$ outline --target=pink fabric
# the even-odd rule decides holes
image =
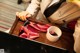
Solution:
[[[22,26],[21,28],[21,32],[23,30],[24,31],[21,35],[20,33],[20,37],[27,39],[34,39],[39,37],[39,32],[47,32],[47,29],[52,25],[48,24],[40,24],[32,22],[29,22],[31,23],[25,26]]]
[[[47,32],[47,28],[51,27],[50,26],[49,24],[44,24],[46,25],[40,24],[36,23],[38,24],[31,22],[32,23],[28,24],[37,30],[38,30],[42,32]]]

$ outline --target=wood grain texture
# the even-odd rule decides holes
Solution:
[[[62,35],[59,40],[55,42],[49,42],[51,41],[47,40],[46,35],[46,33],[38,33],[40,34],[39,38],[35,39],[35,41],[41,42],[41,43],[49,45],[55,47],[63,49],[66,49],[72,52],[73,50],[74,41],[73,37],[73,33],[66,31],[61,30],[63,31],[62,34]],[[20,27],[22,26],[24,22],[23,22],[18,19],[16,19],[12,28],[11,29],[10,34],[15,34],[13,35],[18,36],[20,31]],[[16,25],[16,23],[17,23],[17,24]]]
[[[19,5],[17,4],[17,0],[0,0],[0,31],[5,31],[12,27],[13,24],[16,18],[16,12],[19,12],[24,10],[25,9],[25,5],[28,6],[25,4],[23,3]]]

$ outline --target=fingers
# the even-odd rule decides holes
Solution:
[[[18,16],[19,12],[16,12],[16,16]]]
[[[22,12],[20,13],[19,14],[19,18],[24,21],[25,21],[25,17],[26,19],[25,14],[26,13]]]
[[[32,16],[31,14],[27,14],[26,18],[28,18]]]
[[[24,21],[26,20],[26,17],[29,13],[25,11],[21,11],[23,12],[18,13],[20,12],[16,12],[16,16],[19,16],[17,17]]]
[[[19,18],[20,18],[19,13],[20,12],[16,12],[16,16]]]

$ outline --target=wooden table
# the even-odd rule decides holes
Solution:
[[[47,40],[45,34],[46,33],[40,33],[40,37],[36,39],[35,40],[35,41],[42,42],[42,43],[50,45],[55,47],[67,49],[71,51],[73,51],[73,46],[74,42],[73,35],[72,34],[74,33],[63,31],[62,34],[61,38],[56,42],[54,42],[54,43]],[[23,22],[21,21],[20,21],[17,17],[11,29],[10,34],[15,34],[13,35],[18,36],[20,28],[22,26]]]

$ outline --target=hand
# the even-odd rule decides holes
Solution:
[[[32,16],[31,15],[30,13],[26,11],[21,11],[23,12],[16,12],[16,16],[17,16],[23,21],[25,21],[27,17],[28,18]]]

